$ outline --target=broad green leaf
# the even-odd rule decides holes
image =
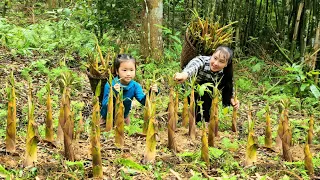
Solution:
[[[313,95],[317,98],[319,98],[320,97],[320,93],[318,89],[315,85],[311,85],[310,88],[311,91]]]
[[[116,160],[117,163],[126,167],[127,167],[134,169],[144,171],[145,169],[143,166],[129,159],[125,159],[121,158]]]
[[[209,152],[210,156],[212,156],[217,159],[218,158],[219,158],[223,155],[224,151],[220,149],[212,147],[209,147]]]

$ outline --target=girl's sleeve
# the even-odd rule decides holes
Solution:
[[[194,75],[196,75],[201,67],[204,67],[204,62],[203,60],[204,56],[198,56],[194,58],[187,64],[187,66],[183,69],[184,70],[182,71],[187,73],[189,78],[193,76]]]
[[[106,83],[104,88],[104,92],[103,96],[101,111],[100,113],[103,118],[105,119],[107,114],[107,107],[109,98],[110,86],[108,83]]]
[[[140,84],[136,83],[135,86],[135,93],[134,95],[137,100],[142,104],[145,105],[146,96],[145,93],[144,93],[142,88]]]

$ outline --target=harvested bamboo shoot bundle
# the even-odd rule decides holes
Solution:
[[[7,90],[8,97],[8,109],[7,118],[6,137],[6,151],[11,153],[15,152],[16,148],[16,115],[16,102],[15,87],[15,83],[13,73],[12,71],[10,77],[9,82],[9,86],[7,83],[7,87],[8,91]]]

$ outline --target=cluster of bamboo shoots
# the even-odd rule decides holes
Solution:
[[[290,148],[292,144],[292,136],[291,129],[288,116],[288,113],[290,105],[290,100],[288,99],[284,99],[286,100],[281,100],[280,107],[280,114],[278,130],[277,129],[278,134],[276,140],[276,144],[277,148],[281,149],[282,147],[283,157],[284,159],[289,162],[292,162],[292,156]]]
[[[217,47],[222,44],[228,44],[232,42],[232,39],[234,31],[232,25],[238,22],[233,22],[227,25],[223,26],[218,22],[209,21],[208,19],[205,20],[200,17],[197,12],[196,13],[195,11],[190,24],[188,27],[188,34],[187,32],[188,37],[186,37],[190,40],[191,44],[195,46],[200,54],[208,54],[206,55],[212,54]]]
[[[99,55],[100,56],[97,56],[93,53],[92,52],[88,53],[88,63],[89,61],[88,67],[90,74],[95,77],[108,77],[109,70],[112,69],[112,61],[110,61],[114,58],[115,54],[114,52],[107,53],[106,57],[103,57],[103,55],[97,39],[96,40],[96,46],[95,48]],[[99,60],[100,58],[100,62]]]
[[[280,109],[280,113],[279,124],[277,132],[278,132],[276,140],[276,145],[278,149],[282,149],[283,154],[283,158],[287,161],[291,162],[292,160],[292,154],[290,150],[290,148],[292,144],[292,135],[288,117],[288,112],[290,105],[290,101],[287,99],[281,101],[279,111]],[[312,155],[309,147],[312,143],[313,134],[314,118],[312,114],[310,116],[309,127],[308,131],[304,150],[305,156],[305,167],[308,172],[309,175],[313,175],[314,173],[313,165],[312,160]],[[268,104],[266,107],[266,119],[265,142],[265,147],[270,148],[272,148],[272,134],[271,127],[270,110]]]

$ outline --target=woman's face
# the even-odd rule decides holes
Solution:
[[[136,71],[135,67],[135,63],[132,61],[123,61],[125,62],[121,62],[120,66],[117,72],[118,77],[119,76],[121,84],[125,85],[129,84],[129,83],[133,78],[134,80],[135,75],[135,71]]]
[[[227,53],[225,53],[221,51],[216,51],[212,56],[210,60],[210,67],[211,71],[216,72],[220,71],[221,70],[225,67],[226,67],[228,62],[229,56],[229,54]]]

